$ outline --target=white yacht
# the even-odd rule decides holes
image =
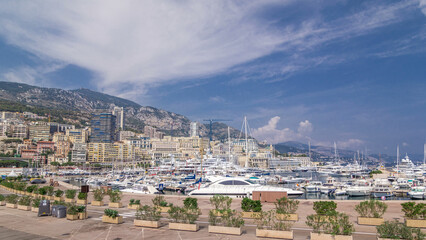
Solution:
[[[187,194],[191,196],[200,195],[206,196],[221,195],[235,197],[250,197],[253,191],[268,191],[287,192],[288,197],[296,197],[302,195],[303,193],[302,191],[298,191],[287,188],[276,187],[272,186],[268,186],[257,184],[249,180],[238,178],[223,178],[205,186],[194,190]]]
[[[408,192],[408,196],[412,199],[424,199],[425,197],[426,187],[422,186],[415,186],[417,187],[412,187],[410,192]]]
[[[322,182],[318,181],[312,181],[306,185],[305,188],[307,193],[316,193],[321,192],[322,186]]]
[[[392,185],[390,183],[387,179],[376,179],[372,190],[371,192],[371,196],[374,198],[389,197],[394,196],[393,191]]]
[[[364,180],[358,180],[360,181],[356,181],[353,186],[350,186],[346,188],[346,191],[349,196],[368,196],[371,194],[372,188],[369,182],[368,182]]]

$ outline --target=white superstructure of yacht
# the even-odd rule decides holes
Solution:
[[[272,191],[287,192],[288,197],[296,197],[302,195],[303,193],[302,191],[298,191],[287,188],[285,188],[270,186],[257,184],[249,180],[244,179],[240,178],[223,178],[205,186],[194,190],[188,194],[193,196],[197,195],[210,196],[217,195],[221,195],[235,197],[250,197],[254,191]]]

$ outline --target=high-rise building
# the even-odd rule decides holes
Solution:
[[[197,137],[198,135],[197,126],[197,122],[191,122],[190,127],[190,137]]]
[[[29,138],[33,140],[34,141],[48,141],[50,137],[50,126],[45,123],[37,123],[39,124],[29,126]]]
[[[112,114],[115,116],[116,116],[116,127],[118,131],[120,131],[124,130],[124,119],[125,121],[124,115],[124,111],[123,107],[114,107]]]
[[[109,143],[110,143],[114,142],[116,135],[116,116],[110,113],[94,113],[93,115],[92,113],[91,126],[91,131],[90,142]]]

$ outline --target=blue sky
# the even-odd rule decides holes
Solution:
[[[0,10],[0,76],[2,80],[20,82],[46,87],[56,87],[70,89],[84,87],[133,100],[143,105],[150,105],[182,114],[199,121],[205,118],[224,118],[234,120],[229,124],[239,129],[244,115],[248,117],[253,136],[274,143],[289,141],[298,141],[329,146],[336,140],[338,147],[373,152],[394,153],[398,143],[402,152],[422,154],[426,133],[426,0],[390,1],[299,1],[294,0],[230,1],[210,1],[138,1],[3,1]]]

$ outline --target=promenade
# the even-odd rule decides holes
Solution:
[[[103,211],[108,206],[99,207],[88,205],[88,212],[89,218],[85,220],[72,221],[50,217],[37,217],[36,213],[7,208],[4,206],[0,207],[0,239],[118,239],[162,239],[167,240],[176,239],[180,240],[187,239],[201,239],[205,240],[212,239],[260,239],[255,236],[255,231],[256,227],[253,220],[246,219],[243,235],[239,236],[234,236],[208,233],[207,229],[208,223],[208,213],[211,208],[208,197],[199,197],[198,201],[202,214],[199,219],[200,229],[198,232],[189,232],[169,230],[167,225],[168,221],[168,214],[164,212],[162,217],[163,226],[158,229],[152,229],[132,226],[136,210],[127,209],[127,205],[130,199],[140,199],[142,204],[152,204],[151,200],[156,196],[148,195],[123,194],[122,202],[125,207],[118,209],[119,213],[124,217],[124,223],[119,225],[106,224],[101,222]],[[356,223],[357,214],[354,209],[355,205],[360,201],[346,200],[336,201],[338,206],[337,210],[348,214],[355,227],[354,239],[376,239],[376,229],[372,226],[361,226]],[[309,239],[310,229],[305,225],[306,216],[315,212],[312,208],[314,200],[301,200],[298,208],[299,220],[293,225],[294,239]],[[384,216],[386,220],[398,219],[403,222],[403,215],[400,204],[404,201],[387,201],[388,209]],[[185,196],[165,196],[167,201],[176,205],[181,205]],[[241,199],[234,199],[231,207],[240,211]],[[266,203],[262,205],[264,210],[272,209],[275,205],[271,203]],[[1,188],[0,194],[7,194],[9,193]],[[108,203],[108,197],[104,197],[104,202]],[[11,238],[15,234],[22,237]],[[92,198],[92,194],[89,194],[89,203]],[[8,236],[4,238],[2,236]]]

